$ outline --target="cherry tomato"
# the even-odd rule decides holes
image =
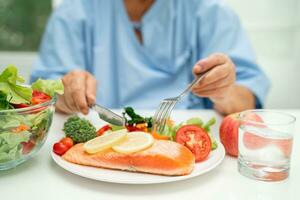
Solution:
[[[48,101],[51,100],[51,97],[48,95],[44,93],[39,91],[33,90],[32,94],[32,98],[31,103],[34,105],[43,103]]]
[[[176,142],[186,146],[195,156],[196,163],[197,162],[202,161],[206,159],[208,156],[211,150],[211,141],[209,136],[204,129],[199,127],[195,125],[187,125],[183,126],[177,131],[176,136]]]
[[[111,130],[112,130],[111,126],[107,125],[104,126],[97,131],[97,136],[99,136],[103,135],[106,131]]]
[[[68,147],[69,150],[74,144],[73,140],[69,137],[66,137],[60,140],[60,142],[64,144],[64,145]]]
[[[53,146],[53,152],[60,156],[64,154],[69,148],[64,144],[62,142],[58,142],[57,144],[56,142]]]

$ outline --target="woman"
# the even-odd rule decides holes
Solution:
[[[59,97],[57,104],[57,109],[66,113],[80,112],[88,114],[88,107],[96,102],[111,108],[118,108],[128,105],[138,108],[155,108],[163,98],[176,96],[190,83],[197,74],[212,68],[208,75],[194,88],[192,92],[179,102],[176,108],[215,108],[219,113],[227,114],[262,106],[269,87],[268,79],[256,63],[254,53],[244,30],[234,12],[230,9],[220,0],[156,0],[88,0],[64,0],[61,6],[54,11],[49,21],[42,43],[38,60],[35,64],[31,80],[33,81],[39,77],[46,78],[62,78],[65,88],[65,94]]]

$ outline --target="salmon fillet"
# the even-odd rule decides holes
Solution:
[[[154,144],[147,149],[139,152],[128,154],[124,154],[116,152],[111,149],[96,153],[97,154],[89,154],[85,152],[83,147],[83,143],[77,144],[65,153],[62,157],[66,161],[77,164],[95,167],[124,170],[129,171],[140,172],[164,175],[172,176],[179,175],[185,175],[191,173],[194,167],[195,163],[195,158],[191,151],[184,146],[180,144],[171,141],[161,140],[155,140]]]

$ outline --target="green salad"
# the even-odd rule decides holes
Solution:
[[[53,81],[55,80],[45,80],[39,79],[30,86],[23,85],[25,81],[22,77],[18,75],[18,71],[16,67],[12,66],[9,66],[0,73],[0,164],[10,161],[18,159],[34,150],[36,146],[40,146],[44,141],[47,132],[52,122],[53,110],[53,105],[55,101],[52,101],[57,94],[63,94],[64,88],[61,80]],[[43,103],[50,102],[51,100],[52,102],[46,105],[40,106],[36,106]],[[20,111],[20,108],[29,108],[25,110]],[[31,110],[32,105],[36,107]]]

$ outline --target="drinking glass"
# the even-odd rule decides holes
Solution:
[[[248,110],[240,113],[241,124],[239,128],[239,132],[238,143],[239,147],[238,162],[238,171],[244,176],[263,181],[280,181],[285,179],[289,176],[291,152],[292,148],[294,126],[296,121],[295,117],[287,113],[269,110]]]

